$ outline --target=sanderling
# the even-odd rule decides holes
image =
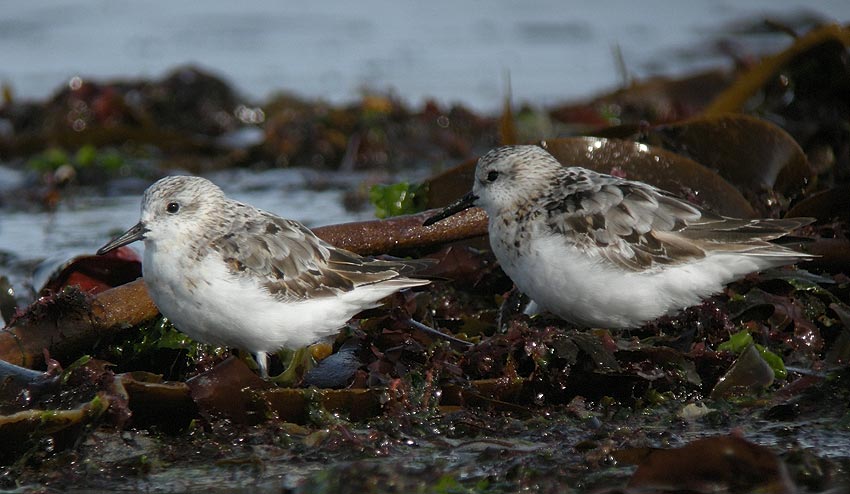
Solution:
[[[429,284],[429,280],[407,277],[431,264],[431,260],[383,260],[364,257],[328,244],[299,222],[283,218],[228,198],[219,187],[201,177],[174,176],[160,179],[144,192],[139,223],[97,251],[102,254],[137,240],[144,240],[143,277],[153,300],[161,312],[180,330],[197,341],[247,350],[255,355],[261,376],[268,377],[267,353],[287,348],[301,348],[334,334],[356,313],[377,306],[379,300],[401,289]]]
[[[721,291],[724,285],[751,272],[793,263],[813,257],[769,242],[813,221],[809,218],[781,219],[736,219],[719,216],[653,186],[576,167],[565,167],[539,145],[498,147],[484,155],[477,163],[472,191],[425,222],[426,226],[475,205],[487,211],[490,244],[501,266],[514,283],[541,308],[580,326],[618,328],[635,327],[666,314],[673,314]]]

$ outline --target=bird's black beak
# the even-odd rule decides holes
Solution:
[[[149,230],[144,226],[141,221],[118,237],[114,239],[102,247],[97,251],[97,255],[102,255],[120,247],[136,241],[144,239],[145,235]]]
[[[470,191],[458,200],[444,208],[438,213],[428,218],[423,222],[423,226],[429,226],[452,215],[456,214],[473,206],[478,197]]]

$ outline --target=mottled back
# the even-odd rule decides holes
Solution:
[[[478,198],[477,203],[492,216],[515,217],[523,226],[530,221],[543,221],[544,229],[562,237],[564,242],[577,247],[591,257],[600,257],[620,267],[636,271],[688,262],[718,251],[748,253],[765,256],[786,256],[799,254],[768,242],[812,221],[811,218],[742,220],[719,216],[666,192],[646,184],[599,173],[579,167],[565,167],[546,151],[538,146],[506,146],[490,151],[479,160],[473,192]]]
[[[210,247],[221,255],[233,274],[256,277],[264,280],[262,285],[273,294],[284,299],[305,299],[309,297],[333,296],[360,286],[384,282],[410,275],[432,264],[432,260],[383,260],[363,257],[351,252],[333,247],[320,239],[311,231],[299,222],[282,218],[231,200],[234,209],[247,208],[246,214],[238,215],[226,233],[210,240]],[[247,214],[253,209],[255,214]]]

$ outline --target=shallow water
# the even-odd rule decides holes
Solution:
[[[441,0],[417,3],[370,0],[359,2],[277,2],[269,0],[248,3],[211,0],[202,3],[83,0],[58,0],[50,2],[15,2],[4,4],[0,25],[0,44],[3,48],[0,81],[10,84],[21,98],[45,97],[72,77],[158,77],[175,66],[193,62],[223,75],[249,96],[261,99],[280,89],[337,102],[356,98],[363,88],[393,91],[405,100],[416,103],[431,97],[443,102],[461,102],[479,110],[496,110],[505,94],[505,73],[510,72],[514,100],[540,104],[585,97],[617,87],[621,82],[612,48],[619,47],[628,73],[639,78],[655,74],[682,74],[704,66],[731,66],[732,60],[712,47],[715,37],[728,33],[731,22],[763,14],[781,20],[803,11],[841,22],[850,21],[850,2],[834,0],[816,2],[760,0],[744,2],[701,0],[676,9],[671,2],[660,0],[642,1],[638,9],[629,1],[590,2],[483,0],[460,2]],[[750,36],[743,54],[759,47],[769,35]]]

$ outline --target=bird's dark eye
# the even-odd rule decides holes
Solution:
[[[495,171],[490,171],[487,176],[487,180],[490,182],[494,182],[498,177],[499,176],[499,172]]]
[[[174,214],[178,212],[180,208],[180,205],[176,202],[171,202],[167,204],[167,208],[166,209],[168,213]]]

